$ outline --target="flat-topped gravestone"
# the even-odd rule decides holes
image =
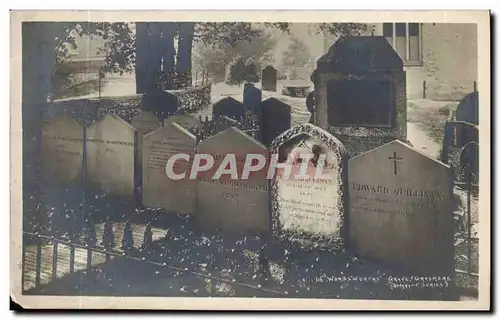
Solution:
[[[176,122],[167,124],[163,127],[145,136],[143,142],[143,165],[142,202],[144,206],[152,208],[164,208],[168,210],[179,214],[194,213],[196,198],[196,181],[189,179],[189,175],[193,156],[196,145],[196,137]],[[173,172],[176,174],[186,173],[185,179],[173,180],[166,174],[166,166],[168,161],[172,156],[181,153],[189,155],[189,160],[182,159],[176,160],[173,166]]]
[[[164,125],[170,124],[175,122],[176,123],[177,123],[186,129],[195,128],[200,126],[201,125],[201,121],[199,119],[192,115],[188,114],[179,114],[177,115],[171,116],[168,118],[164,120]]]
[[[131,123],[133,127],[137,129],[138,135],[138,152],[137,163],[139,169],[142,165],[142,145],[143,137],[149,133],[161,127],[161,123],[155,113],[148,111],[142,111],[138,114],[132,118]]]
[[[83,161],[83,128],[78,122],[68,115],[63,114],[47,119],[42,128],[42,152],[43,176],[45,182],[64,183],[76,182],[81,178]]]
[[[277,90],[277,71],[274,67],[270,66],[266,66],[262,71],[262,90],[267,91],[271,91],[276,92]]]
[[[273,233],[279,238],[283,238],[294,241],[299,241],[308,246],[322,246],[332,248],[337,248],[344,244],[344,209],[345,197],[344,184],[346,180],[346,152],[341,142],[324,130],[311,124],[304,124],[289,129],[275,139],[271,146],[271,155],[278,154],[280,164],[288,163],[292,168],[287,178],[286,169],[279,169],[272,180],[271,196],[273,227]],[[307,169],[301,177],[300,172],[303,163]]]
[[[133,199],[135,192],[135,163],[137,139],[137,133],[135,128],[119,117],[113,114],[107,114],[99,121],[93,124],[87,128],[86,154],[87,170],[87,180],[90,185],[97,189],[114,195],[118,195]]]
[[[226,97],[213,104],[213,117],[214,119],[222,116],[226,116],[237,121],[242,122],[245,116],[245,106],[240,102],[231,97]]]
[[[407,132],[406,99],[406,78],[402,60],[383,36],[346,36],[339,39],[331,47],[317,62],[317,67],[312,76],[315,89],[315,117],[317,125],[330,132],[341,140],[351,155],[356,155],[379,146],[396,139],[406,141]]]
[[[261,124],[262,128],[262,141],[265,146],[270,146],[273,140],[278,136],[287,130],[291,128],[291,107],[287,104],[275,98],[268,98],[261,103],[262,116],[262,120]]]
[[[426,155],[399,141],[396,140],[349,160],[348,169],[349,202],[350,206],[349,219],[349,232],[351,245],[360,255],[406,267],[421,275],[449,275],[454,271],[452,197],[452,172],[450,167]]]
[[[217,229],[238,233],[243,232],[260,233],[268,230],[268,218],[269,204],[268,181],[265,174],[258,172],[254,174],[250,173],[248,179],[244,179],[242,170],[247,154],[251,153],[263,155],[267,160],[268,152],[267,148],[238,129],[233,127],[226,130],[200,143],[197,148],[197,154],[211,154],[215,159],[213,169],[199,174],[197,178],[197,216],[201,225],[208,228]],[[217,170],[219,166],[226,169],[237,167],[237,175],[233,176],[228,173],[216,176]],[[234,155],[233,160],[228,159],[227,163],[223,162],[227,154]]]

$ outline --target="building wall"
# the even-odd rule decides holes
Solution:
[[[415,90],[413,87],[426,80],[426,97],[437,99],[460,99],[474,90],[474,82],[478,79],[477,62],[477,24],[431,24],[422,25],[422,37],[423,67],[418,70],[408,70],[412,83],[412,93],[417,94],[423,90],[423,85],[421,85],[422,90]]]
[[[442,100],[459,100],[474,90],[474,81],[477,81],[477,26],[473,24],[461,24],[427,23],[421,25],[421,65],[405,66],[407,86],[407,95],[408,99],[424,98],[424,80],[425,82],[425,97],[429,99]],[[375,35],[382,35],[382,28],[378,24]]]
[[[464,24],[426,23],[421,25],[420,32],[421,54],[421,63],[416,65],[405,65],[407,88],[407,99],[419,99],[424,97],[424,80],[425,82],[425,97],[429,99],[442,100],[459,100],[474,90],[474,82],[478,79],[477,62],[477,24]],[[324,53],[336,42],[336,37],[324,36]],[[382,23],[373,25],[374,35],[383,35]]]

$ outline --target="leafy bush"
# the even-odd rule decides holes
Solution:
[[[258,67],[255,61],[251,58],[250,58],[246,61],[245,66],[245,71],[246,75],[245,76],[245,80],[248,82],[254,83],[259,81],[259,76]]]
[[[227,84],[239,84],[246,80],[246,65],[242,56],[238,56],[240,57],[235,58],[229,66],[229,72],[226,81]]]

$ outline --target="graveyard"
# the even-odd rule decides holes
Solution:
[[[459,300],[477,289],[477,280],[469,274],[478,273],[477,242],[472,243],[471,228],[478,223],[477,198],[471,176],[477,177],[477,139],[470,138],[450,114],[461,114],[457,103],[442,103],[432,110],[432,102],[408,100],[406,96],[406,77],[401,59],[383,36],[341,37],[318,61],[309,81],[298,84],[279,80],[274,66],[262,66],[260,81],[231,85],[224,83],[202,83],[175,90],[151,90],[144,93],[124,92],[117,96],[107,96],[105,87],[98,95],[51,101],[43,110],[41,176],[38,191],[24,200],[23,227],[23,294],[50,295],[208,297],[257,297],[402,300]],[[168,160],[181,153],[191,156],[173,167],[177,172],[191,168],[195,154],[207,154],[219,164],[229,154],[234,154],[239,171],[245,155],[258,154],[268,159],[277,154],[278,163],[296,170],[319,166],[302,156],[307,153],[324,156],[322,166],[329,178],[319,181],[312,179],[289,180],[278,174],[269,179],[258,172],[247,179],[223,176],[215,180],[213,170],[191,179],[172,180],[165,172]],[[306,96],[315,89],[314,115],[307,110]],[[297,87],[298,93],[290,93],[289,87]],[[429,114],[437,116],[429,126]]]

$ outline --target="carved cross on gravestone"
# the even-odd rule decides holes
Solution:
[[[394,164],[394,175],[397,175],[397,163],[398,161],[402,161],[404,159],[400,157],[397,157],[396,152],[394,152],[392,157],[388,157],[389,160],[393,160]]]

